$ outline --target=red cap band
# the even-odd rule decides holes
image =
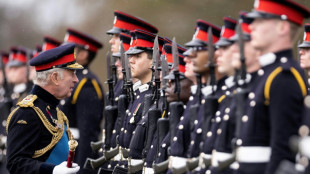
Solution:
[[[84,40],[80,38],[70,34],[68,34],[67,41],[68,42],[73,42],[80,45],[87,46],[88,46],[87,50],[88,49],[94,52],[97,52],[98,48],[97,47],[93,45],[88,42],[87,42]]]
[[[195,34],[195,38],[206,42],[208,41],[208,33],[204,31],[199,29],[198,27],[197,30]],[[219,38],[213,35],[212,38],[213,36],[213,43],[217,42],[219,39]]]
[[[290,21],[291,21],[298,24],[298,25],[302,25],[304,17],[303,17],[302,13],[299,12],[289,7],[279,3],[272,1],[259,1],[258,7],[256,7],[256,10],[281,16],[282,15],[286,15]]]
[[[47,64],[36,66],[35,67],[36,71],[38,71],[52,68],[54,66],[60,65],[68,63],[75,61],[74,54],[71,54],[64,56],[60,58],[55,61],[51,62]]]
[[[228,39],[234,35],[235,34],[235,30],[233,30],[229,28],[227,28],[225,27],[224,29],[221,37]]]
[[[136,45],[136,47],[140,47],[153,48],[153,43],[149,41],[141,39],[136,39],[135,47]]]

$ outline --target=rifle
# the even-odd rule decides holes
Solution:
[[[172,43],[172,48],[173,64],[173,71],[175,78],[175,86],[174,93],[177,93],[178,99],[179,102],[180,100],[180,94],[181,90],[180,83],[179,64],[179,58],[178,54],[177,44],[175,40],[175,38],[174,36]]]
[[[106,56],[107,62],[107,76],[108,80],[107,81],[109,89],[108,98],[109,101],[112,106],[114,106],[114,85],[115,83],[113,77],[111,73],[112,73],[112,69],[113,63],[111,65],[111,57],[109,51],[108,51]]]
[[[129,63],[128,56],[125,52],[124,55],[125,65],[126,79],[126,85],[128,98],[130,102],[133,102],[134,100],[134,96],[133,85],[131,73],[131,67]],[[124,49],[123,45],[121,48]]]
[[[162,88],[161,88],[163,95],[163,105],[162,107],[163,111],[162,118],[166,118],[167,117],[168,107],[169,106],[167,100],[166,96],[165,95],[165,90],[167,89],[167,85],[168,81],[167,79],[162,78]],[[167,62],[167,61],[164,55],[161,55],[161,65],[162,77],[164,77],[169,74],[169,68]]]

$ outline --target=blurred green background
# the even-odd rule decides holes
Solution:
[[[114,10],[120,10],[135,16],[142,18],[154,25],[159,29],[159,35],[171,38],[176,37],[177,42],[182,45],[191,39],[194,33],[195,24],[197,19],[202,19],[222,27],[223,23],[222,18],[226,15],[237,19],[240,10],[250,11],[253,6],[254,0],[0,0],[0,50],[9,51],[11,46],[23,46],[30,49],[35,49],[35,45],[42,44],[44,35],[48,35],[62,41],[68,27],[90,34],[96,38],[104,44],[104,48],[99,51],[96,59],[91,66],[93,70],[99,77],[102,83],[106,80],[105,55],[110,48],[108,41],[111,38],[105,32],[113,27],[114,14]],[[310,0],[295,0],[298,2],[310,8]],[[303,28],[300,33],[299,40],[301,40],[303,35]]]

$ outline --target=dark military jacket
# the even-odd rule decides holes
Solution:
[[[303,99],[307,92],[307,86],[303,71],[295,60],[293,60],[293,55],[292,50],[282,50],[282,51],[267,54],[260,57],[260,62],[262,67],[258,72],[258,76],[253,85],[253,89],[250,91],[248,100],[246,114],[242,119],[242,123],[240,139],[237,140],[237,145],[244,147],[255,146],[271,148],[271,153],[269,163],[253,163],[240,162],[239,173],[264,173],[269,174],[274,173],[281,161],[284,160],[295,161],[295,155],[289,147],[289,138],[294,135],[298,135],[298,129],[301,125],[303,106]],[[237,159],[239,158],[237,154]]]
[[[45,163],[53,149],[54,148],[43,150],[42,154],[36,156],[35,158],[36,153],[35,152],[48,146],[51,142],[53,136],[44,124],[52,126],[55,130],[57,126],[53,122],[51,118],[57,119],[57,112],[56,108],[59,102],[55,97],[40,87],[35,85],[30,93],[39,97],[32,102],[33,97],[28,98],[24,100],[31,104],[33,102],[34,106],[40,109],[43,114],[41,118],[37,112],[31,107],[20,107],[19,109],[12,111],[12,112],[8,119],[7,132],[8,130],[7,143],[7,167],[11,174],[31,173],[35,174],[40,173],[45,174],[52,173],[53,169],[56,164]],[[64,162],[67,158],[68,154],[63,154]]]
[[[142,117],[142,113],[144,105],[143,100],[144,102],[144,97],[146,94],[150,94],[153,92],[152,91],[148,84],[142,84],[135,92],[135,98],[133,102],[129,103],[128,109],[127,110],[127,114],[124,121],[123,122],[123,126],[120,133],[119,140],[120,145],[124,148],[129,148],[130,142],[134,131],[137,125],[141,119]]]
[[[192,94],[189,99],[188,103],[186,105],[186,109],[184,110],[183,117],[181,117],[181,119],[176,128],[177,130],[175,135],[177,136],[173,137],[173,142],[174,143],[170,144],[170,154],[171,156],[186,157],[186,153],[190,142],[190,134],[191,130],[190,129],[190,125],[191,115],[189,111],[191,106],[198,103],[198,95],[195,94],[196,90],[192,90]]]

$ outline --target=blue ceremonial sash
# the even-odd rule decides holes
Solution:
[[[62,137],[57,144],[56,144],[46,162],[57,165],[65,161],[67,161],[69,151],[68,138],[67,133],[66,135],[67,126],[65,126],[65,129]]]

